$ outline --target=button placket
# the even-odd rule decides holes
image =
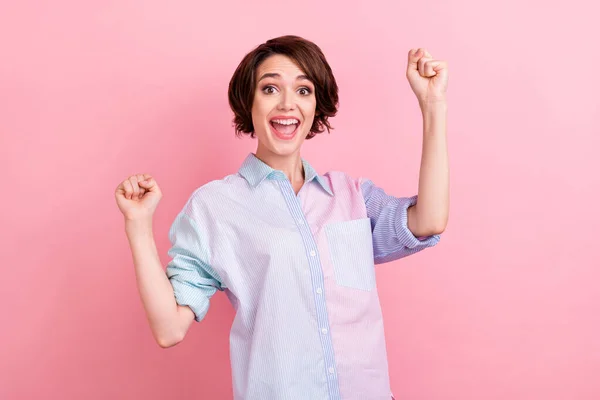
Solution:
[[[322,268],[317,252],[317,244],[309,225],[306,221],[304,214],[301,207],[300,200],[295,194],[289,181],[286,179],[278,182],[291,214],[295,221],[304,243],[305,249],[307,251],[309,268],[312,279],[312,285],[316,286],[313,292],[316,310],[317,326],[321,327],[319,335],[321,339],[323,360],[326,366],[330,366],[325,372],[329,374],[328,380],[328,389],[331,400],[341,400],[339,385],[334,367],[336,365],[335,360],[332,338],[329,332],[329,321],[325,298],[323,294],[323,288],[324,280]]]

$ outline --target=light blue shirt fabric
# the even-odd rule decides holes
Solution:
[[[199,323],[209,310],[210,298],[218,291],[224,291],[236,312],[230,335],[230,351],[234,396],[235,400],[300,399],[320,400],[345,399],[391,399],[382,319],[377,292],[374,265],[402,258],[437,244],[441,235],[416,238],[407,227],[407,208],[416,203],[417,196],[398,198],[387,194],[368,179],[355,179],[342,172],[329,172],[321,176],[302,158],[306,181],[297,195],[284,173],[273,169],[250,153],[237,173],[208,183],[195,190],[173,222],[169,234],[172,246],[168,253],[172,259],[167,266],[166,273],[173,287],[177,304],[191,307]]]

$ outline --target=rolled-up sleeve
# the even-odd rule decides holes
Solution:
[[[210,264],[210,247],[206,235],[197,222],[184,210],[177,215],[169,231],[169,238],[172,245],[168,252],[171,259],[166,268],[166,272],[174,291],[174,295],[178,304],[184,306],[189,306],[195,315],[195,320],[199,322],[204,318],[208,310],[210,298],[219,290],[224,290],[225,286],[219,276]]]
[[[396,197],[386,194],[384,190],[378,187],[369,179],[360,179],[360,186],[364,199],[368,217],[370,218],[373,236],[373,244],[375,264],[381,264],[405,257],[437,244],[441,238],[439,234],[417,238],[408,228],[408,208],[417,203],[417,195],[410,197]]]

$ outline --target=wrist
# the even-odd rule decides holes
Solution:
[[[152,217],[145,217],[131,218],[125,217],[125,229],[128,234],[133,233],[137,233],[147,231],[152,231]]]
[[[420,108],[423,114],[431,114],[442,113],[447,111],[448,106],[447,102],[444,98],[443,100],[438,100],[430,101],[432,100],[420,104]]]
[[[422,98],[417,99],[419,100],[419,104],[423,107],[429,106],[433,106],[447,103],[447,98],[445,94],[441,95],[431,96],[425,96]]]

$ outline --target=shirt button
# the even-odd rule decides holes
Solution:
[[[322,293],[322,289],[321,288],[317,288],[316,291],[319,295],[320,294]]]
[[[304,221],[300,219],[298,221],[299,226],[300,225],[304,225]]]
[[[332,367],[331,366],[328,370],[330,374],[334,374],[334,368]]]
[[[313,249],[310,253],[310,255],[314,257],[316,254],[316,253]]]
[[[327,334],[327,330],[328,329],[324,328],[321,330],[323,334]]]

